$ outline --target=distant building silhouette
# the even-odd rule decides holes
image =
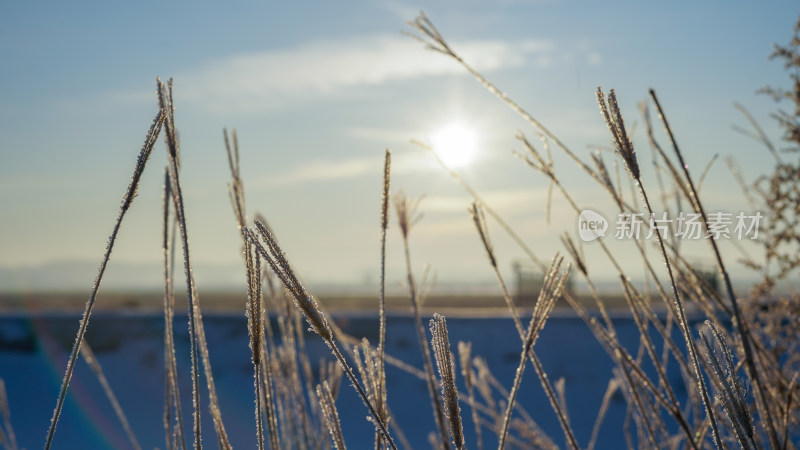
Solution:
[[[693,264],[693,268],[700,284],[704,291],[714,292],[712,293],[720,294],[720,279],[718,271],[714,268],[704,267],[698,264]],[[689,296],[687,291],[693,279],[690,275],[683,275],[679,275],[678,285],[679,289],[684,296]]]
[[[527,262],[516,260],[512,264],[515,280],[515,284],[514,301],[517,306],[526,307],[533,307],[535,303],[543,284],[544,278],[544,273],[537,267]],[[571,292],[573,283],[572,272],[565,282],[564,290]]]

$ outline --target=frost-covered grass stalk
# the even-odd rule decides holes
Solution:
[[[68,361],[56,405],[47,434],[45,448],[49,449],[52,444],[55,431],[64,403],[81,345],[84,339],[96,298],[122,222],[136,195],[140,179],[160,133],[166,117],[165,111],[161,107],[147,134],[144,144],[139,154],[130,183],[123,197],[122,204],[101,262],[97,277],[91,290]]]

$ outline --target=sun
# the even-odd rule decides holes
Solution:
[[[445,126],[434,133],[431,137],[433,151],[448,167],[453,168],[465,167],[471,164],[475,159],[477,151],[477,133],[471,128],[459,122],[455,122]]]

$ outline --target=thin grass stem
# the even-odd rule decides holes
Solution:
[[[147,162],[151,154],[165,120],[166,115],[163,109],[160,109],[155,118],[146,136],[145,142],[139,154],[133,173],[131,181],[123,198],[121,209],[114,226],[101,262],[97,277],[91,290],[67,364],[56,405],[48,430],[44,447],[46,450],[51,447],[55,431],[64,403],[80,348],[84,338],[95,303],[101,282],[111,255],[116,238],[125,215],[132,203]]]
[[[715,239],[708,239],[715,257],[720,273],[723,278],[733,314],[734,324],[739,332],[739,337],[743,351],[746,371],[754,386],[756,402],[759,410],[763,416],[770,444],[774,448],[778,448],[780,444],[769,407],[766,402],[766,398],[754,358],[748,329],[742,317],[729,274],[723,261]],[[682,169],[685,181],[689,188],[690,192],[689,198],[696,210],[701,216],[704,227],[708,232],[708,221],[706,213],[695,187],[671,128],[654,90],[650,89],[650,94],[677,158]]]

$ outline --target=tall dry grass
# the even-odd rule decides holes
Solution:
[[[422,369],[410,366],[392,356],[386,345],[385,279],[387,230],[390,220],[391,152],[386,151],[379,199],[380,275],[377,343],[351,337],[334,325],[323,305],[305,288],[264,218],[248,219],[236,132],[223,134],[231,176],[229,192],[244,261],[243,303],[253,375],[254,431],[258,448],[346,448],[347,430],[343,429],[335,402],[345,377],[362,401],[374,428],[372,449],[410,448],[406,433],[422,434],[429,430],[402,430],[393,415],[386,387],[386,364],[394,365],[426,383],[430,402],[420,402],[420,414],[431,414],[429,442],[436,448],[483,448],[487,436],[496,435],[498,448],[554,448],[556,430],[541,429],[518,396],[529,361],[561,429],[559,438],[572,449],[603,447],[599,432],[612,398],[620,394],[628,409],[621,431],[629,448],[794,448],[800,435],[797,377],[800,370],[800,297],[779,294],[774,287],[800,266],[793,249],[800,242],[797,221],[799,163],[781,156],[748,114],[753,136],[777,159],[776,173],[759,180],[761,207],[772,220],[763,240],[765,263],[747,262],[765,276],[762,282],[746,295],[735,292],[717,240],[707,239],[725,290],[715,291],[669,237],[653,228],[663,269],[649,260],[644,243],[634,242],[655,292],[643,292],[633,285],[612,251],[600,241],[600,248],[615,271],[641,338],[637,350],[622,345],[581,248],[567,235],[560,237],[572,263],[557,255],[545,265],[493,208],[471,187],[439,159],[439,163],[473,199],[469,212],[520,339],[521,351],[512,386],[500,384],[483,357],[472,353],[470,342],[458,342],[458,359],[452,355],[445,316],[433,315],[428,335],[422,321],[423,283],[417,282],[411,261],[411,231],[419,219],[420,199],[409,199],[399,189],[394,195],[395,214],[403,245],[409,301],[422,358]],[[104,384],[105,378],[83,339],[122,219],[132,204],[143,170],[161,132],[165,137],[168,162],[164,184],[163,214],[164,312],[164,429],[166,449],[202,448],[200,385],[202,364],[217,447],[231,448],[217,397],[192,269],[180,175],[180,157],[171,83],[158,82],[157,117],[148,131],[76,335],[44,447],[50,449],[78,354],[82,352]],[[653,196],[639,166],[643,154],[633,145],[614,91],[596,91],[601,120],[608,126],[611,141],[636,194],[626,201],[623,181],[612,177],[605,158],[596,153],[586,162],[540,122],[461,58],[427,17],[421,15],[410,23],[410,33],[428,48],[456,61],[501,101],[530,123],[542,140],[535,144],[520,132],[522,151],[515,154],[545,180],[578,213],[577,202],[559,179],[563,169],[554,165],[550,146],[566,153],[581,171],[608,193],[620,213],[654,213]],[[564,300],[586,324],[615,366],[588,441],[580,442],[569,418],[565,380],[551,380],[535,351],[538,338],[557,302]],[[652,89],[642,112],[663,202],[670,188],[699,215],[707,233],[710,223],[694,177],[690,172],[658,96]],[[509,292],[498,265],[487,216],[518,244],[544,275],[544,283],[532,311],[522,312]],[[173,332],[175,267],[180,244],[187,292],[192,396],[191,438],[184,428]],[[304,320],[334,355],[314,374],[306,349]],[[573,266],[587,287],[598,312],[587,310],[564,285]],[[0,445],[16,448],[5,391],[0,382],[0,409],[5,423],[0,429]],[[800,37],[786,47],[777,47],[775,55],[792,68],[800,67]],[[780,116],[789,141],[800,144],[796,121],[799,111]],[[795,72],[793,94],[771,89],[770,94],[800,104],[800,79]],[[673,155],[664,150],[649,117],[654,108]],[[680,393],[666,375],[669,366],[677,366],[687,391]],[[705,319],[702,328],[693,328],[686,314],[691,304]],[[466,408],[476,437],[472,443],[465,434]],[[133,446],[138,446],[134,432],[126,425]],[[657,302],[664,304],[666,315],[657,314]],[[128,423],[119,406],[120,421]]]

